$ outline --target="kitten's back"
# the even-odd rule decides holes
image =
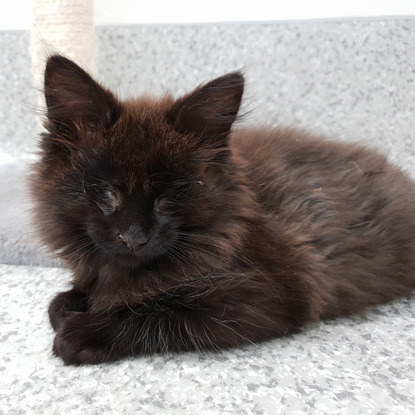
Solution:
[[[327,141],[295,130],[263,130],[247,129],[233,132],[231,143],[235,162],[246,172],[269,226],[275,234],[283,232],[284,236],[293,238],[292,242],[302,254],[304,261],[309,264],[303,274],[315,296],[315,318],[333,317],[358,311],[366,305],[387,301],[398,295],[407,294],[409,286],[415,286],[415,213],[413,209],[415,201],[415,185],[406,175],[386,160],[385,156],[361,146]]]

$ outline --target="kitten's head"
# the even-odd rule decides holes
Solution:
[[[44,241],[65,259],[72,262],[92,257],[122,265],[137,266],[166,257],[185,260],[193,252],[220,251],[235,243],[237,221],[233,219],[239,187],[232,170],[228,140],[231,127],[236,118],[242,97],[244,80],[240,73],[232,73],[211,81],[178,100],[168,96],[158,100],[146,97],[134,100],[120,101],[109,91],[101,86],[73,62],[61,56],[52,56],[47,63],[45,74],[45,95],[47,107],[46,133],[41,136],[41,159],[36,167],[32,182],[34,196],[37,203],[37,217]]]

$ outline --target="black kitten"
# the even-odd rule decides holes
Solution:
[[[240,73],[232,73],[211,81],[178,100],[168,96],[158,100],[146,98],[122,102],[71,61],[59,55],[48,59],[45,75],[45,91],[47,106],[47,132],[41,137],[41,160],[36,164],[32,177],[32,192],[37,205],[36,216],[43,241],[73,270],[73,289],[57,296],[49,307],[50,320],[55,331],[54,352],[68,364],[100,363],[142,353],[214,349],[261,341],[295,332],[307,321],[346,315],[408,293],[415,285],[415,187],[411,180],[377,153],[355,146],[329,142],[291,130],[244,129],[231,131],[242,99],[244,80]]]

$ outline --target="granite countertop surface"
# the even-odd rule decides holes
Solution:
[[[331,321],[310,326],[301,334],[219,353],[200,355],[193,353],[145,356],[109,364],[79,367],[65,366],[50,353],[54,334],[48,323],[46,312],[48,303],[55,293],[68,287],[69,274],[65,269],[0,265],[1,292],[0,297],[0,413],[9,415],[32,414],[205,414],[389,414],[412,415],[415,411],[415,298],[402,300],[369,311],[366,316]]]

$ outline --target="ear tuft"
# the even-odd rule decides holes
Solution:
[[[81,124],[90,129],[97,130],[107,128],[113,124],[119,117],[120,107],[112,93],[105,89],[92,79],[92,77],[71,60],[59,55],[54,55],[49,58],[46,65],[45,74],[44,89],[47,108],[47,117],[49,121],[48,127],[51,127],[59,132],[73,129],[77,124]]]
[[[244,76],[239,72],[234,72],[225,75],[197,88],[189,94],[176,101],[167,115],[169,122],[179,131],[185,133],[193,133],[198,137],[220,146],[224,144],[237,115],[240,106],[244,88]]]

